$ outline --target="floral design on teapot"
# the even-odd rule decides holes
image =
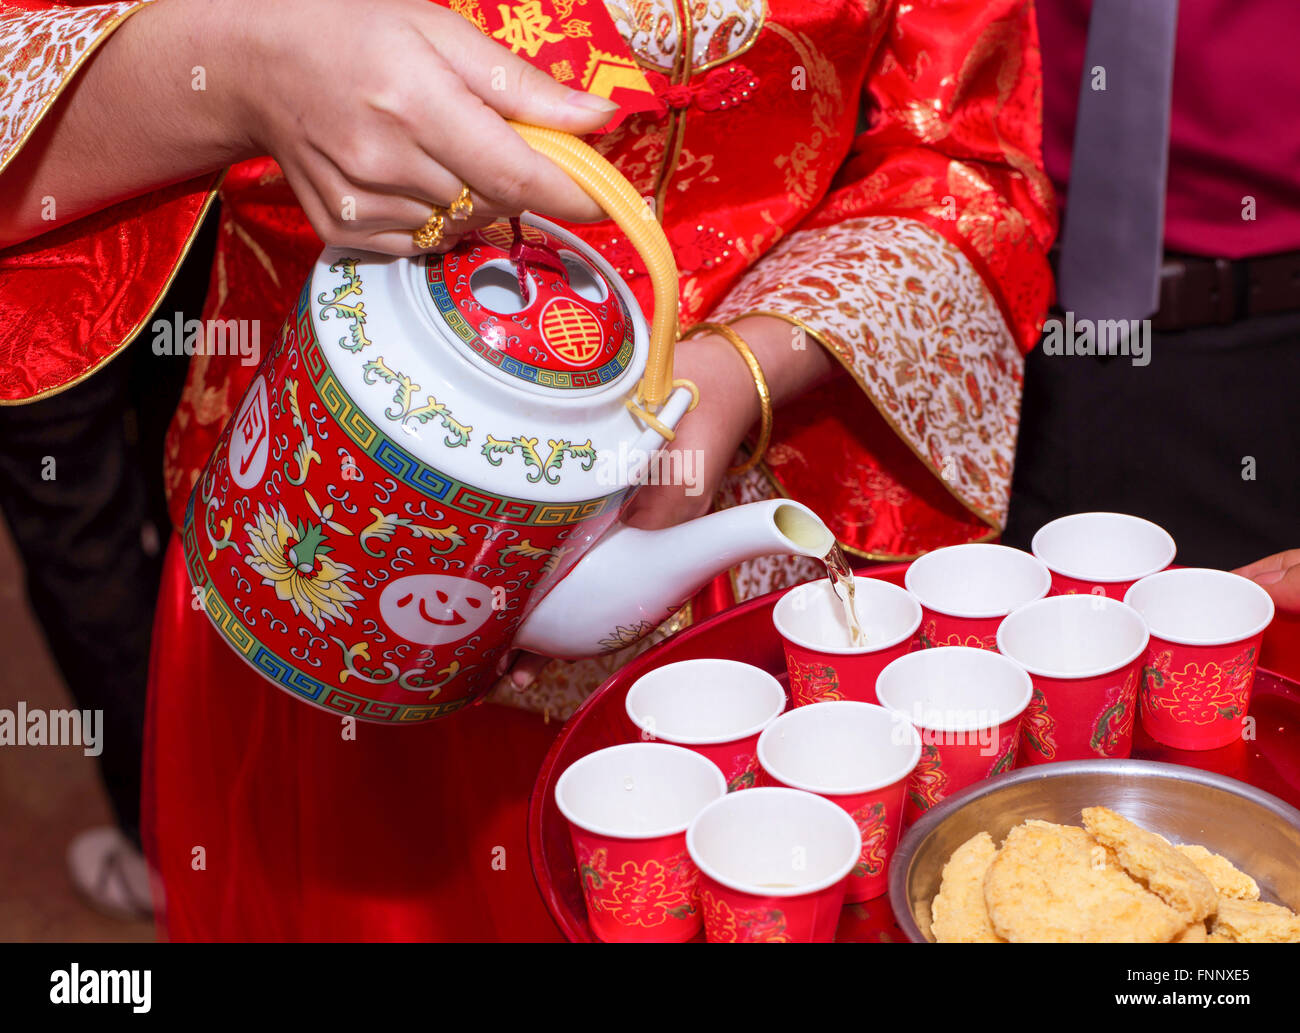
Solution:
[[[358,535],[362,550],[368,555],[375,558],[384,558],[388,553],[380,547],[372,548],[370,542],[375,539],[389,543],[399,528],[404,528],[418,539],[428,539],[435,543],[430,547],[432,552],[443,554],[453,552],[465,544],[464,537],[458,533],[458,527],[454,524],[438,527],[417,523],[411,518],[401,516],[395,513],[384,513],[379,507],[371,507],[369,511],[375,519]]]
[[[505,651],[520,648],[555,656],[590,656],[608,647],[608,628],[640,632],[658,614],[672,612],[721,569],[767,551],[823,555],[830,534],[807,508],[792,502],[754,503],[656,533],[615,525],[623,502],[639,483],[630,473],[610,476],[601,458],[631,448],[648,455],[689,408],[694,392],[683,386],[669,392],[654,424],[629,403],[651,353],[651,334],[627,287],[599,255],[561,227],[528,216],[531,224],[489,228],[462,240],[451,253],[410,259],[358,258],[327,248],[193,488],[181,534],[194,600],[226,643],[276,686],[328,711],[381,722],[416,723],[451,714],[490,690]],[[655,319],[656,382],[671,383],[663,349],[672,325]],[[803,510],[798,535],[784,532],[777,510]],[[350,334],[338,336],[340,318],[350,319]],[[476,425],[495,432],[475,440]]]
[[[449,433],[443,441],[448,447],[468,446],[473,427],[462,423],[453,417],[448,407],[438,402],[432,394],[427,395],[423,404],[416,405],[420,385],[407,376],[390,368],[381,355],[375,359],[367,362],[363,366],[365,383],[372,384],[381,381],[396,387],[391,406],[383,413],[387,418],[405,426],[410,421],[422,423],[437,419]]]
[[[182,537],[196,598],[226,642],[278,686],[324,708],[373,720],[406,723],[442,716],[466,705],[491,684],[490,670],[527,613],[525,602],[547,579],[559,576],[578,558],[566,541],[577,528],[594,538],[614,520],[625,489],[575,502],[525,499],[444,473],[408,450],[398,426],[436,425],[438,447],[466,452],[474,429],[419,385],[422,378],[379,355],[357,366],[347,388],[338,367],[360,349],[332,337],[319,340],[312,298],[356,301],[361,288],[353,259],[327,264],[337,279],[309,284],[226,430],[190,501]],[[494,456],[521,455],[525,472],[511,476],[522,483],[555,484],[564,459],[581,469],[597,458],[593,442],[552,441],[549,456],[519,434]],[[357,389],[383,392],[362,409]]]
[[[366,317],[363,300],[351,305],[342,304],[343,299],[353,296],[361,297],[363,286],[361,277],[358,271],[358,260],[354,258],[345,258],[330,266],[330,271],[343,273],[343,282],[334,288],[332,294],[321,293],[317,300],[322,306],[318,312],[322,321],[329,319],[328,313],[333,312],[350,324],[348,336],[337,341],[340,347],[351,352],[358,352],[373,343],[365,334]]]
[[[279,599],[290,603],[295,614],[301,614],[323,631],[326,621],[352,623],[349,608],[362,597],[351,588],[353,567],[330,559],[332,548],[321,524],[304,523],[301,519],[291,524],[282,504],[269,511],[260,504],[255,520],[244,527],[251,549],[244,562],[263,578],[263,584],[271,587]]]
[[[492,466],[501,466],[504,456],[517,452],[521,455],[525,465],[534,471],[526,475],[529,482],[536,483],[543,480],[552,485],[559,483],[559,473],[565,456],[571,456],[580,461],[584,471],[589,471],[596,460],[597,455],[590,439],[579,446],[564,440],[548,440],[549,452],[544,461],[538,450],[539,439],[517,436],[508,440],[499,439],[489,434],[481,452]]]
[[[663,622],[646,618],[630,626],[617,626],[600,639],[600,644],[607,649],[612,650],[623,648],[638,641],[656,629]]]

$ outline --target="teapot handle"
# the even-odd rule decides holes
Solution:
[[[672,388],[673,353],[677,334],[678,272],[671,249],[662,228],[641,196],[625,177],[599,153],[573,135],[559,131],[510,121],[510,125],[531,147],[567,172],[604,210],[622,231],[644,261],[653,287],[654,308],[647,365],[637,395],[652,410],[658,409],[666,400]]]

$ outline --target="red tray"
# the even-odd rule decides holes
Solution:
[[[582,756],[610,745],[638,740],[639,733],[626,716],[624,701],[628,689],[645,672],[672,662],[703,657],[725,657],[753,664],[786,680],[783,647],[771,624],[771,611],[783,592],[776,592],[738,606],[683,631],[646,652],[606,681],[569,720],[548,753],[533,789],[529,810],[529,846],[534,875],[550,913],[567,939],[574,942],[596,942],[586,915],[584,899],[566,823],[553,800],[555,783],[566,768]],[[1300,808],[1300,740],[1293,738],[1300,729],[1300,683],[1261,668],[1257,673],[1249,712],[1256,720],[1257,738],[1212,751],[1194,752],[1176,750],[1150,740],[1137,722],[1133,755],[1138,758],[1184,764],[1231,776],[1258,787]],[[894,921],[887,895],[868,902],[846,906],[836,935],[839,942],[892,942],[906,939]],[[858,576],[878,577],[901,585],[906,564],[891,564],[858,571]]]

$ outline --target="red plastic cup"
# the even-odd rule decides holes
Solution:
[[[665,665],[642,676],[629,690],[625,702],[626,713],[645,741],[655,739],[679,745],[700,753],[718,766],[726,779],[728,791],[751,787],[756,783],[759,770],[756,749],[760,733],[786,709],[786,692],[774,676],[752,665],[726,659],[693,659]]]
[[[1014,609],[1047,595],[1053,577],[1041,560],[1025,552],[1006,546],[975,543],[942,548],[921,556],[910,565],[905,574],[905,587],[924,607],[919,641],[922,647],[959,646],[996,650],[996,630],[1002,619]]]
[[[773,622],[784,643],[792,704],[796,707],[823,701],[844,700],[877,703],[874,687],[877,676],[891,660],[908,652],[921,621],[921,607],[904,588],[875,578],[855,578],[855,610],[866,637],[865,645],[853,646],[841,603],[827,578],[793,587],[779,600],[773,611]]]
[[[1106,595],[1078,594],[1047,597],[1017,609],[1002,622],[998,632],[999,651],[1029,671],[1033,684],[1033,698],[1022,722],[1018,766],[1103,757],[1126,758],[1131,754],[1141,660],[1150,639],[1145,621],[1134,609]]]
[[[731,794],[704,807],[690,824],[685,837],[689,854],[701,873],[700,894],[706,938],[711,942],[833,942],[844,900],[848,875],[860,857],[862,842],[856,823],[844,810],[820,796],[783,787],[761,787],[748,792]]]
[[[686,851],[685,831],[690,822],[707,804],[726,795],[725,781],[719,768],[696,752],[667,744],[636,742],[602,749],[577,760],[561,776],[555,787],[556,805],[569,823],[571,837],[593,931],[604,942],[687,942],[701,929],[697,869]]]
[[[1229,572],[1198,567],[1163,571],[1140,580],[1129,589],[1125,601],[1143,616],[1152,633],[1143,664],[1139,701],[1142,725],[1156,741],[1183,750],[1207,750],[1225,746],[1243,737],[1263,633],[1274,617],[1274,604],[1269,594],[1253,581]]]
[[[1121,601],[1134,582],[1168,567],[1175,557],[1176,545],[1169,533],[1153,522],[1131,515],[1106,512],[1090,512],[1070,515],[1047,523],[1035,534],[1031,543],[1031,552],[1047,565],[1052,575],[1051,595],[1080,594],[1102,594]]]
[[[775,720],[759,738],[758,752],[763,771],[774,784],[817,794],[840,806],[854,819],[862,838],[862,851],[849,876],[846,900],[851,903],[874,899],[888,891],[887,867],[901,833],[905,783],[921,756],[921,738],[911,723],[896,713],[876,705],[851,701],[823,702],[794,709]]]
[[[1011,770],[1015,766],[1022,716],[1032,699],[1032,683],[1027,671],[1002,654],[976,647],[938,647],[914,652],[895,660],[881,673],[876,686],[881,705],[908,719],[919,731],[922,742],[922,757],[907,782],[903,822],[905,827],[947,796],[987,777]]]

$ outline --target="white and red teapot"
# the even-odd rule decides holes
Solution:
[[[657,533],[625,527],[617,518],[649,462],[692,403],[692,387],[672,384],[671,363],[676,331],[676,271],[662,231],[634,190],[602,157],[566,135],[517,126],[530,143],[564,167],[603,205],[645,257],[655,284],[655,321],[649,329],[631,293],[607,262],[574,235],[534,216],[469,234],[451,253],[404,259],[326,249],[195,486],[182,528],[185,554],[196,597],[225,641],[274,684],[325,709],[380,722],[422,722],[454,712],[491,688],[501,654],[517,648],[570,659],[619,648],[646,635],[716,573],[755,555],[781,553],[824,557],[834,540],[815,514],[795,502],[775,501],[736,507]]]

